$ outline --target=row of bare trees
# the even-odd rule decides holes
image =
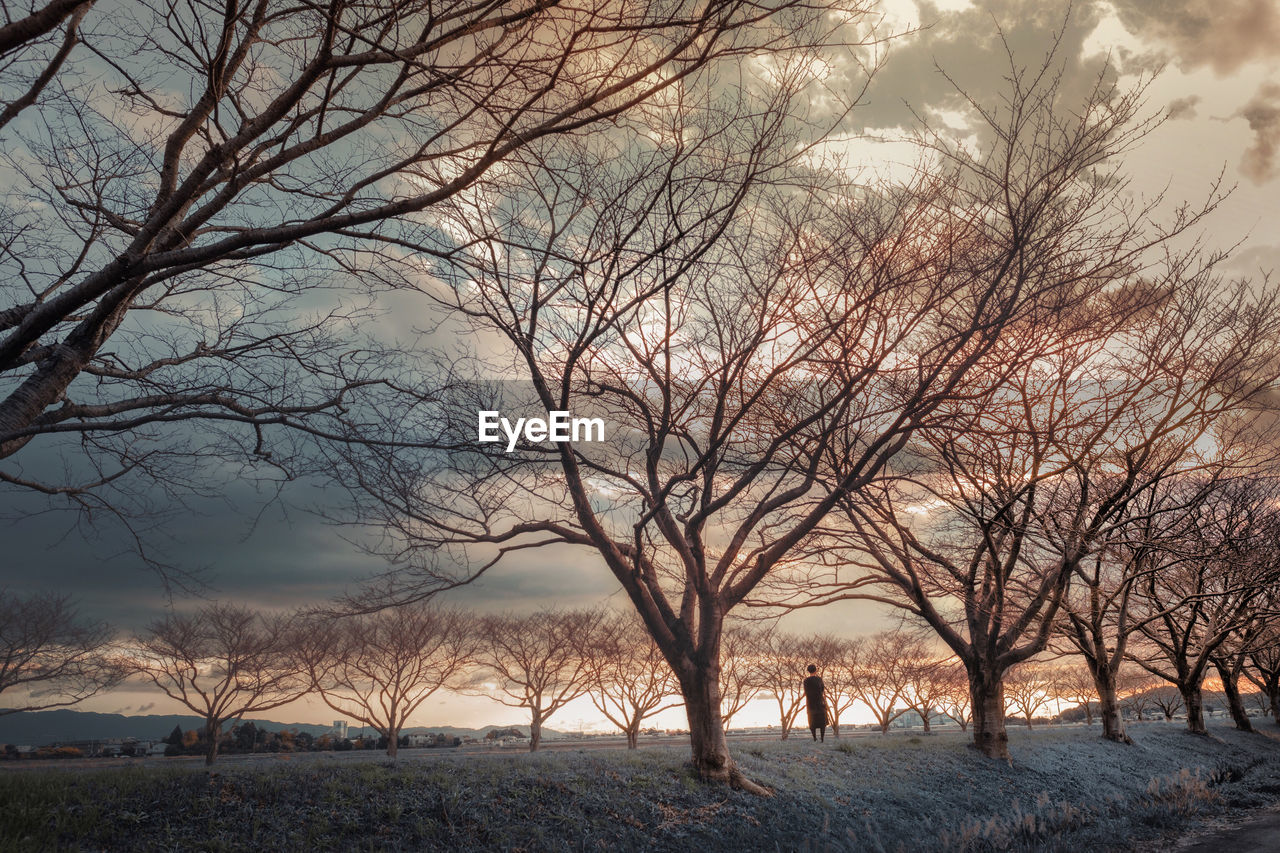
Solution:
[[[383,735],[394,758],[401,730],[431,696],[441,689],[486,696],[530,714],[530,748],[537,751],[545,722],[566,704],[585,695],[624,734],[633,749],[646,719],[680,704],[679,686],[640,622],[630,615],[607,611],[539,611],[526,616],[479,616],[426,604],[387,608],[368,615],[306,611],[288,615],[269,615],[224,603],[162,618],[126,643],[113,642],[107,626],[80,624],[64,599],[6,596],[0,632],[0,689],[24,694],[29,701],[0,713],[71,705],[134,674],[204,719],[209,764],[215,760],[223,724],[310,696]],[[753,698],[775,701],[783,740],[805,707],[801,680],[810,662],[821,666],[831,724],[838,738],[842,719],[857,704],[869,711],[881,732],[913,710],[927,731],[940,714],[967,730],[972,718],[970,686],[963,666],[951,655],[940,655],[923,632],[903,627],[860,638],[788,634],[777,629],[738,624],[726,631],[724,727]],[[1015,667],[1005,680],[1007,709],[1028,724],[1051,704],[1082,707],[1090,724],[1097,690],[1088,665],[1032,661]],[[1157,678],[1132,664],[1119,682],[1120,695],[1140,720],[1147,707],[1158,707],[1168,720],[1186,700],[1180,689],[1158,691]],[[1243,664],[1235,674],[1252,680],[1269,711],[1280,713],[1264,686],[1272,672],[1264,667],[1275,647],[1254,646],[1255,657],[1265,665]],[[1248,718],[1238,691],[1223,678],[1222,687],[1237,723]]]
[[[922,165],[905,186],[864,186],[810,157],[802,164],[770,158],[786,125],[694,125],[695,104],[667,138],[698,141],[639,153],[592,142],[511,169],[502,190],[459,215],[470,251],[439,265],[437,303],[505,344],[485,357],[463,392],[426,399],[442,423],[469,424],[492,392],[481,377],[519,376],[526,411],[587,410],[614,426],[611,442],[464,447],[444,458],[356,445],[339,462],[403,568],[385,602],[435,595],[531,547],[565,544],[591,550],[617,580],[676,676],[689,722],[695,766],[703,776],[761,793],[736,770],[724,739],[725,710],[738,706],[726,621],[742,606],[778,612],[850,599],[877,600],[928,626],[966,672],[975,744],[990,757],[1008,758],[1006,679],[1057,641],[1073,645],[1091,667],[1108,738],[1124,739],[1115,680],[1122,661],[1136,661],[1178,684],[1198,729],[1198,685],[1239,618],[1274,621],[1264,602],[1277,571],[1267,501],[1272,440],[1265,411],[1280,368],[1280,312],[1274,287],[1224,277],[1222,258],[1188,240],[1221,199],[1217,191],[1164,217],[1128,193],[1119,160],[1152,126],[1141,118],[1142,90],[1118,91],[1103,75],[1080,103],[1067,104],[1053,61],[1028,69],[1011,56],[1007,99],[974,106],[977,144],[922,130]],[[904,700],[889,684],[864,698],[883,719]],[[797,697],[777,684],[780,720],[794,719]],[[590,181],[563,182],[564,157],[583,164]],[[407,409],[388,411],[388,427],[412,420]]]
[[[856,704],[871,715],[880,731],[887,732],[895,721],[913,711],[926,733],[937,718],[945,717],[967,731],[972,719],[971,686],[964,667],[955,656],[939,651],[922,630],[901,628],[854,639],[820,635],[804,637],[738,625],[727,630],[724,671],[732,674],[732,687],[726,685],[725,726],[750,699],[766,698],[776,702],[782,738],[787,737],[803,709],[804,697],[797,676],[810,663],[819,664],[826,688],[829,718],[838,738],[841,716]],[[1092,669],[1079,655],[1048,655],[1016,665],[1004,677],[1004,714],[1018,717],[1030,728],[1037,717],[1057,717],[1074,708],[1089,726],[1104,708]],[[1122,723],[1121,707],[1140,722],[1157,710],[1166,721],[1185,710],[1189,731],[1204,733],[1204,718],[1196,716],[1176,681],[1151,673],[1149,660],[1129,658],[1114,678],[1117,723]],[[1236,670],[1227,669],[1209,679],[1212,689],[1219,692],[1235,725],[1252,731],[1245,694],[1258,711],[1272,715],[1280,725],[1280,709],[1269,690],[1270,662],[1278,650],[1273,636],[1269,644],[1257,641]],[[1158,649],[1135,641],[1134,649],[1156,654]],[[1207,689],[1203,678],[1196,688],[1198,696]]]
[[[1059,56],[1028,67],[1011,54],[1004,99],[969,103],[972,134],[917,128],[918,167],[900,182],[865,181],[826,146],[877,62],[870,6],[736,0],[451,6],[409,0],[223,4],[139,2],[101,17],[94,3],[51,0],[0,27],[6,180],[0,223],[0,482],[93,511],[142,473],[176,495],[207,482],[200,465],[273,477],[320,471],[349,488],[354,519],[377,527],[398,571],[353,605],[372,621],[462,584],[530,547],[585,548],[616,579],[678,686],[700,775],[764,794],[736,768],[724,737],[725,712],[739,706],[726,626],[742,607],[794,609],[850,598],[878,600],[928,625],[966,672],[975,743],[989,756],[1007,758],[1006,685],[1013,673],[1058,641],[1076,649],[1093,675],[1107,737],[1124,740],[1116,678],[1129,660],[1177,686],[1193,729],[1202,730],[1200,688],[1211,669],[1234,688],[1273,632],[1276,559],[1268,405],[1280,370],[1280,309],[1271,283],[1225,279],[1223,258],[1194,239],[1223,194],[1169,208],[1130,193],[1120,162],[1160,119],[1143,115],[1145,85],[1122,91],[1104,71],[1090,87],[1066,86]],[[608,442],[476,444],[475,417],[500,401],[532,412],[587,411],[610,424]],[[467,336],[389,335],[365,320],[390,304]],[[72,482],[49,482],[21,464],[34,445],[75,460]],[[329,683],[331,660],[307,685],[356,703],[368,675]],[[888,715],[902,698],[890,684],[862,699]],[[192,677],[185,662],[161,678],[181,685]],[[513,639],[502,664],[524,653]]]
[[[132,678],[140,678],[204,719],[208,764],[214,761],[224,723],[274,709],[307,696],[316,696],[335,711],[372,728],[388,740],[388,753],[394,757],[400,731],[428,698],[443,689],[484,695],[530,713],[531,749],[537,750],[545,721],[568,702],[586,695],[634,746],[644,720],[673,705],[673,681],[635,619],[603,611],[541,611],[528,615],[478,616],[422,604],[381,610],[371,614],[298,613],[270,614],[231,604],[215,604],[163,617],[127,641],[116,640],[107,626],[80,621],[66,600],[44,596],[21,597],[5,593],[0,611],[0,692],[6,701],[21,695],[19,703],[0,710],[0,714],[72,705]]]

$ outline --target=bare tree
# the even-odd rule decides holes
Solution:
[[[1280,631],[1273,620],[1268,625],[1258,643],[1249,656],[1249,666],[1245,668],[1244,674],[1266,698],[1270,712],[1278,725],[1280,725]]]
[[[593,641],[585,647],[590,667],[590,688],[588,694],[596,708],[626,735],[628,750],[637,748],[638,736],[644,720],[667,709],[678,707],[678,689],[671,671],[646,630],[633,614],[613,614],[604,620],[594,634]]]
[[[1121,668],[1117,678],[1117,687],[1122,705],[1134,714],[1138,722],[1143,722],[1147,709],[1154,704],[1152,693],[1163,682],[1159,678],[1131,664]]]
[[[758,694],[772,697],[777,705],[779,714],[781,739],[786,740],[805,703],[805,695],[802,684],[809,658],[801,644],[800,638],[774,628],[758,633],[757,639],[755,675]]]
[[[1091,672],[1086,665],[1059,665],[1050,672],[1050,684],[1052,697],[1059,702],[1064,700],[1078,705],[1082,708],[1087,725],[1092,725],[1094,720],[1092,704],[1097,698],[1097,688]]]
[[[1174,686],[1164,686],[1153,691],[1151,695],[1153,704],[1160,709],[1166,722],[1171,722],[1174,716],[1183,706],[1183,697],[1180,691]]]
[[[589,648],[598,642],[596,638],[602,615],[594,611],[541,610],[526,616],[503,615],[483,618],[477,626],[475,659],[484,670],[473,677],[473,690],[477,685],[487,695],[505,705],[530,711],[530,751],[536,751],[541,743],[543,725],[559,708],[591,691],[592,683]]]
[[[1076,139],[1044,165],[1040,150],[1024,155],[1026,197],[1009,210],[1006,182],[975,190],[1000,157],[924,171],[906,188],[851,187],[840,173],[796,172],[787,116],[811,77],[806,70],[749,108],[707,109],[687,98],[630,149],[540,152],[555,168],[533,162],[459,217],[474,252],[444,272],[451,287],[440,300],[506,342],[511,360],[488,365],[484,375],[524,377],[524,412],[589,410],[617,430],[612,443],[521,441],[452,458],[442,467],[359,447],[347,464],[359,487],[376,499],[399,554],[423,557],[403,591],[408,597],[462,583],[517,549],[557,542],[595,549],[635,606],[681,682],[696,767],[702,776],[761,792],[736,770],[724,739],[719,675],[723,620],[755,593],[764,605],[778,602],[766,579],[805,570],[805,554],[832,510],[871,484],[917,432],[938,421],[948,399],[978,400],[1002,372],[974,367],[1018,362],[1022,336],[1003,332],[1034,327],[1063,305],[1087,305],[1133,264],[1138,247],[1076,237],[1100,212],[1072,199],[1074,181],[1133,138],[1121,131],[1136,102],[1099,90]],[[477,410],[496,407],[479,392],[440,417],[474,433]],[[1040,242],[1045,265],[1023,263],[1029,244],[1007,233],[1010,215],[1013,231]],[[449,547],[467,550],[467,559],[430,561]],[[559,177],[575,157],[575,182]],[[672,142],[655,152],[652,136]]]
[[[0,82],[5,84],[4,100],[0,100],[0,131],[24,110],[32,106],[55,78],[69,56],[81,39],[80,24],[94,0],[48,0],[42,4],[31,3],[25,16],[20,10],[15,16],[5,5],[4,25],[0,25]]]
[[[1022,717],[1027,728],[1033,728],[1033,719],[1040,709],[1047,707],[1053,692],[1053,672],[1043,664],[1035,662],[1023,662],[1009,671],[1004,681],[1006,701]]]
[[[1055,508],[1051,526],[1064,544],[1082,525],[1090,535],[1092,554],[1075,562],[1071,591],[1064,597],[1062,632],[1073,651],[1082,655],[1096,681],[1105,738],[1127,742],[1120,717],[1116,680],[1130,635],[1140,627],[1129,605],[1134,584],[1164,561],[1163,546],[1219,477],[1237,475],[1256,462],[1256,442],[1250,434],[1256,400],[1274,384],[1280,338],[1274,294],[1252,301],[1240,284],[1231,288],[1211,276],[1184,282],[1162,305],[1140,318],[1136,346],[1125,346],[1124,379],[1110,381],[1109,395],[1126,394],[1124,401],[1110,406],[1112,412],[1128,407],[1133,414],[1121,414],[1108,429],[1108,438],[1077,467],[1078,488],[1067,492]],[[1201,448],[1210,441],[1220,449],[1209,454]],[[1157,614],[1147,608],[1145,619]]]
[[[967,673],[963,664],[957,660],[948,661],[941,674],[943,689],[939,694],[939,704],[940,710],[958,724],[966,732],[972,719],[972,697]]]
[[[396,758],[401,729],[426,700],[443,687],[461,687],[465,667],[471,662],[475,637],[471,617],[459,611],[417,604],[366,615],[307,615],[303,620],[296,647],[299,669],[305,673],[311,687],[331,709],[372,728],[386,739],[388,757]]]
[[[1254,731],[1240,688],[1241,681],[1251,649],[1262,640],[1264,628],[1268,621],[1261,618],[1254,618],[1238,626],[1236,631],[1209,657],[1221,684],[1229,713],[1237,729],[1250,732]]]
[[[719,684],[721,696],[721,723],[725,730],[729,729],[733,717],[758,695],[756,667],[756,651],[760,629],[746,623],[734,622],[726,625],[723,633],[721,649],[721,662]]]
[[[1182,257],[1162,250],[1171,238],[1214,208],[1216,190],[1200,208],[1184,208],[1166,228],[1149,228],[1150,208],[1141,213],[1124,200],[1117,157],[1137,143],[1152,125],[1138,119],[1142,89],[1120,93],[1102,79],[1075,109],[1066,110],[1054,58],[1028,70],[1010,54],[1009,91],[1000,104],[973,104],[981,126],[996,142],[977,154],[935,133],[924,140],[968,190],[968,205],[993,227],[979,236],[993,247],[1015,247],[1009,269],[1022,287],[1058,289],[1055,306],[1007,329],[1002,344],[965,377],[971,395],[935,410],[936,425],[916,433],[879,479],[841,497],[842,517],[829,521],[828,540],[813,550],[830,564],[828,572],[798,571],[791,587],[775,584],[773,604],[811,606],[849,598],[875,599],[904,609],[927,622],[965,665],[971,684],[975,743],[991,757],[1007,758],[1003,673],[1045,649],[1075,572],[1120,522],[1119,508],[1149,482],[1141,450],[1125,444],[1133,437],[1195,434],[1203,419],[1188,405],[1162,420],[1165,390],[1181,381],[1178,359],[1162,359],[1146,321],[1211,290],[1218,257]],[[1246,310],[1264,342],[1273,319],[1255,302]],[[1265,359],[1252,350],[1244,358],[1251,371]],[[1199,384],[1185,395],[1199,400],[1210,393]],[[1256,392],[1251,372],[1242,391]],[[1135,361],[1154,372],[1132,371]]]
[[[117,518],[133,528],[189,492],[215,491],[214,475],[287,479],[314,470],[303,439],[389,440],[363,431],[384,396],[426,381],[393,357],[389,336],[370,321],[396,305],[387,289],[415,290],[422,281],[422,258],[457,252],[441,203],[478,189],[509,156],[550,137],[625,124],[629,112],[654,98],[700,84],[722,63],[791,51],[831,12],[800,1],[687,0],[440,4],[419,0],[214,3],[156,0],[100,5],[51,0],[7,19],[0,30],[0,89],[20,94],[4,105],[6,181],[0,199],[0,482],[96,518]],[[70,474],[45,477],[15,456],[39,437],[39,446],[63,456]],[[83,63],[62,61],[86,32]]]
[[[222,728],[226,721],[269,710],[296,700],[308,691],[308,682],[297,670],[292,654],[294,635],[289,617],[264,614],[234,604],[214,603],[188,613],[172,613],[153,622],[144,633],[134,638],[128,664],[170,697],[205,719],[206,765],[212,765],[217,755]]]
[[[931,731],[931,721],[935,711],[939,711],[944,695],[948,692],[950,674],[948,666],[949,660],[939,658],[932,654],[926,643],[921,648],[922,656],[908,662],[908,676],[911,686],[910,692],[904,700],[909,708],[918,714],[922,722],[923,731],[927,733]]]
[[[1187,532],[1178,561],[1158,573],[1150,573],[1136,586],[1134,606],[1154,615],[1141,621],[1142,643],[1128,653],[1140,666],[1178,687],[1187,712],[1188,730],[1205,735],[1202,685],[1214,658],[1233,636],[1257,620],[1275,618],[1260,608],[1268,608],[1280,570],[1276,555],[1275,534],[1278,520],[1274,482],[1250,477],[1224,481],[1195,512],[1194,523]]]
[[[829,720],[835,737],[840,738],[840,718],[859,700],[855,685],[859,674],[863,644],[862,638],[843,638],[824,635],[812,638],[806,645],[810,647],[811,662],[817,665],[824,682],[824,693],[827,703]]]
[[[876,633],[864,642],[857,675],[852,688],[861,702],[871,710],[882,734],[886,734],[894,721],[910,710],[906,699],[911,693],[915,662],[927,655],[924,644],[913,632],[901,629]]]
[[[8,691],[0,715],[74,705],[118,683],[124,675],[111,650],[112,631],[107,625],[80,619],[69,597],[46,593],[22,596],[0,588],[0,695]]]
[[[1273,711],[1272,705],[1269,697],[1264,690],[1254,690],[1249,695],[1258,711],[1263,717],[1272,715]]]

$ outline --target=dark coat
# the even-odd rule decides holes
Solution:
[[[805,694],[808,714],[809,728],[814,729],[826,727],[828,723],[827,710],[825,700],[825,686],[820,676],[815,674],[807,677],[803,683]]]

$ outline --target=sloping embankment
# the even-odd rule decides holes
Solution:
[[[1012,732],[1013,764],[992,762],[971,751],[959,734],[851,738],[817,745],[806,739],[737,746],[737,759],[750,776],[777,789],[777,796],[766,800],[699,784],[683,769],[684,751],[676,749],[404,759],[398,765],[320,760],[216,768],[213,775],[194,769],[0,773],[0,849],[48,849],[517,850],[841,850],[872,851],[1126,849],[1133,843],[1175,834],[1205,816],[1270,805],[1280,799],[1280,739],[1215,727],[1209,739],[1187,735],[1175,723],[1132,726],[1133,747],[1102,742],[1096,727]]]

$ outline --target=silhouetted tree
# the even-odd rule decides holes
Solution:
[[[106,4],[52,0],[6,7],[0,30],[0,115],[8,179],[0,190],[0,461],[0,483],[37,492],[94,518],[106,511],[131,524],[192,490],[205,491],[223,459],[236,460],[234,476],[289,477],[308,471],[301,438],[359,439],[379,396],[413,380],[366,320],[391,306],[382,294],[421,283],[421,258],[456,252],[442,203],[486,186],[510,156],[548,139],[626,123],[629,111],[707,78],[720,63],[787,53],[836,10],[797,0],[538,2],[518,4],[413,0],[200,3],[145,0]],[[69,458],[81,453],[66,482],[35,479],[13,456],[39,436]],[[64,61],[91,32],[83,62]],[[158,481],[167,501],[148,492]]]
[[[1135,588],[1133,606],[1153,615],[1142,620],[1140,630],[1142,642],[1128,653],[1139,665],[1177,687],[1186,710],[1189,732],[1206,734],[1202,685],[1216,654],[1239,631],[1259,618],[1259,608],[1269,604],[1272,589],[1280,576],[1280,560],[1276,560],[1276,532],[1280,527],[1280,508],[1276,503],[1275,482],[1248,477],[1220,482],[1208,499],[1195,508],[1193,519],[1179,545],[1178,559],[1161,571],[1147,574]]]
[[[1036,662],[1025,662],[1011,669],[1004,680],[1006,700],[1015,711],[1022,716],[1027,729],[1033,728],[1033,719],[1040,709],[1046,707],[1052,695],[1053,689],[1052,671],[1043,664]]]
[[[1197,401],[1209,393],[1201,383],[1169,403],[1166,393],[1186,382],[1176,340],[1168,341],[1152,317],[1186,318],[1168,306],[1192,306],[1213,290],[1217,257],[1180,256],[1163,248],[1217,205],[1216,190],[1202,206],[1183,208],[1166,227],[1152,227],[1153,208],[1138,210],[1126,201],[1119,157],[1142,139],[1157,118],[1139,119],[1143,88],[1120,92],[1104,77],[1069,108],[1052,53],[1040,66],[1024,67],[1009,51],[1008,91],[999,102],[971,104],[981,131],[978,148],[926,130],[922,142],[939,159],[941,177],[966,190],[956,209],[970,210],[983,227],[943,238],[970,258],[986,258],[984,272],[1007,277],[1012,309],[1024,295],[1042,309],[1002,327],[1003,335],[962,377],[968,393],[939,403],[929,427],[915,431],[878,477],[840,495],[840,519],[828,519],[825,533],[789,579],[784,572],[761,596],[761,605],[814,606],[851,597],[897,605],[928,623],[966,668],[971,686],[974,742],[991,757],[1008,758],[1003,680],[1006,671],[1044,651],[1075,573],[1117,523],[1117,507],[1142,488],[1144,444],[1167,431],[1196,434],[1198,407],[1176,408],[1184,396]],[[1212,315],[1238,297],[1263,342],[1276,321],[1266,309],[1274,295],[1255,300],[1243,285],[1213,304]],[[1256,393],[1254,370],[1266,357],[1249,350],[1240,357],[1249,370],[1236,394]]]
[[[863,642],[861,638],[842,638],[829,635],[821,635],[811,638],[805,645],[811,658],[810,662],[817,665],[824,682],[824,694],[827,703],[829,720],[835,737],[840,738],[840,718],[859,700],[855,685],[859,672]]]
[[[530,751],[536,751],[541,743],[543,726],[550,717],[567,703],[587,693],[593,685],[589,649],[596,642],[603,614],[595,611],[541,610],[526,616],[505,615],[485,617],[477,626],[474,658],[483,669],[472,678],[473,688],[480,687],[486,695],[505,705],[527,709],[530,713]]]
[[[1244,674],[1259,690],[1267,699],[1269,710],[1278,725],[1280,725],[1280,626],[1275,619],[1269,621],[1255,648],[1249,652],[1249,666],[1245,668]]]
[[[217,602],[187,613],[172,613],[151,623],[147,630],[134,638],[129,654],[129,666],[169,696],[205,719],[203,734],[207,766],[216,760],[224,721],[272,709],[295,700],[306,692],[309,685],[293,665],[292,652],[293,635],[291,622],[286,617],[259,613],[246,607]]]
[[[927,648],[915,632],[899,628],[895,630],[880,632],[866,640],[862,647],[857,672],[851,688],[861,702],[871,710],[882,733],[887,733],[892,722],[910,710],[906,698],[910,693],[915,662],[927,656]]]
[[[787,739],[797,717],[804,706],[805,698],[802,684],[811,655],[807,654],[798,637],[782,632],[775,627],[756,634],[755,665],[756,688],[761,694],[771,696],[777,704],[779,716],[781,739]]]
[[[728,730],[733,717],[758,696],[757,654],[761,629],[748,624],[735,622],[726,625],[722,634],[719,686],[721,698],[720,712],[722,728]]]
[[[79,617],[69,597],[53,594],[35,594],[22,596],[0,588],[0,692],[7,707],[0,707],[0,715],[74,705],[116,684],[124,677],[125,671],[113,657],[110,646],[112,631],[107,625],[86,620]]]
[[[660,652],[634,614],[609,614],[592,634],[592,642],[582,646],[588,658],[590,669],[590,688],[588,694],[596,708],[626,735],[628,750],[637,748],[638,736],[644,720],[662,711],[679,706],[677,685]]]
[[[1050,674],[1050,693],[1055,700],[1078,704],[1082,709],[1087,725],[1093,725],[1093,703],[1097,697],[1097,689],[1092,673],[1087,666],[1076,664],[1064,664],[1054,667]]]
[[[475,659],[474,647],[477,641],[470,615],[420,603],[362,615],[316,614],[303,618],[295,647],[299,669],[305,673],[310,686],[332,710],[372,728],[385,739],[386,754],[395,759],[401,730],[427,699],[443,687],[461,685],[465,666]]]

